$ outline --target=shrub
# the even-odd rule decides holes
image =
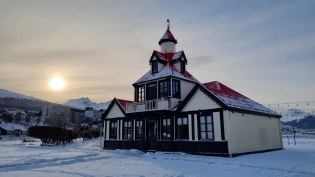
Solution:
[[[65,135],[65,143],[69,143],[74,141],[73,140],[77,138],[78,134],[77,132],[70,130],[65,130],[65,132],[64,133],[64,129],[59,127],[54,127],[36,126],[31,126],[33,127],[29,127],[28,132],[29,136],[33,137],[38,138],[44,143],[53,144],[61,144],[63,141]]]

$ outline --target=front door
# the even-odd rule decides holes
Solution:
[[[149,122],[148,125],[148,150],[156,150],[157,142],[157,127],[155,121],[153,122]]]

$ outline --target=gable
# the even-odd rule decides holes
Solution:
[[[212,109],[221,108],[221,106],[219,105],[206,95],[199,89],[191,96],[191,97],[187,102],[184,107],[183,107],[181,111],[184,112],[189,111],[193,111],[201,109],[201,110],[208,109]]]
[[[114,104],[110,109],[108,113],[105,118],[105,119],[108,118],[124,117],[125,117],[124,114],[118,106],[117,103],[114,103]]]

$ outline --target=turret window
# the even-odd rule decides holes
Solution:
[[[169,81],[167,80],[165,81],[163,81],[159,82],[159,98],[168,98],[169,96],[168,91],[169,85]]]
[[[138,89],[138,101],[144,101],[145,97],[144,96],[145,92],[145,88],[143,84],[142,86],[139,86]]]
[[[180,71],[181,73],[185,73],[185,62],[184,61],[180,61]]]
[[[175,98],[179,98],[180,100],[180,95],[181,97],[180,92],[180,81],[177,80],[173,80],[172,83],[172,97]]]
[[[158,72],[158,61],[156,60],[152,62],[152,73],[157,72]]]

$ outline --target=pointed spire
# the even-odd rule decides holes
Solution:
[[[168,18],[167,21],[168,25],[167,23],[167,29],[163,36],[162,37],[159,42],[159,46],[160,45],[164,42],[172,42],[176,44],[177,44],[177,41],[173,35],[170,30],[170,21]]]

